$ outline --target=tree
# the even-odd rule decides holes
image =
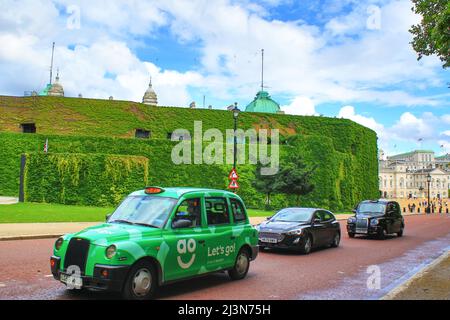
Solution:
[[[261,175],[261,170],[262,166],[260,162],[258,162],[255,172],[255,178],[252,183],[252,186],[259,192],[264,193],[266,197],[265,204],[266,209],[270,209],[271,203],[271,195],[277,192],[275,185],[277,177],[277,174],[273,175]]]
[[[414,35],[413,40],[411,43],[413,48],[418,54],[418,61],[425,55],[426,56],[436,54],[443,63],[443,67],[446,68],[450,66],[450,0],[412,0],[414,6],[411,10],[422,17],[420,24],[412,26],[409,31]]]
[[[296,203],[298,207],[300,204],[300,196],[308,194],[314,190],[314,186],[311,182],[311,177],[317,166],[309,168],[297,154],[288,158],[285,163],[281,167],[279,173],[277,174],[274,189],[278,192],[296,196]]]

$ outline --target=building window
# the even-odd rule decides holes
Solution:
[[[151,134],[149,130],[141,129],[136,129],[135,134],[135,136],[136,138],[147,139],[149,138]]]
[[[177,139],[173,141],[176,141],[191,140],[191,137],[189,133],[186,133],[182,134],[177,134],[174,136],[174,140],[176,137]],[[168,140],[172,140],[172,136],[173,134],[172,132],[168,132],[167,134],[167,138]]]
[[[36,133],[36,128],[35,123],[25,123],[20,125],[21,128],[23,133]]]

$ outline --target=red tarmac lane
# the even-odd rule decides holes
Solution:
[[[319,249],[306,256],[286,251],[262,251],[256,260],[251,263],[249,274],[244,280],[232,282],[224,272],[169,285],[161,288],[158,298],[165,299],[285,299],[324,298],[328,299],[339,298],[368,298],[362,294],[358,296],[359,291],[364,292],[367,288],[366,282],[367,277],[362,276],[369,265],[381,265],[405,255],[409,255],[409,261],[413,261],[415,266],[423,264],[430,255],[436,255],[450,245],[450,216],[414,216],[406,217],[405,235],[400,238],[394,236],[384,240],[360,238],[350,239],[345,231],[345,221],[341,223],[342,237],[340,248]],[[121,295],[98,292],[74,292],[65,290],[65,286],[52,278],[49,268],[49,259],[55,239],[0,241],[0,299],[118,299]],[[346,289],[353,294],[347,296],[311,295],[315,292],[326,292],[331,293],[343,283],[348,283],[351,287]],[[394,272],[396,278],[406,275],[411,269],[411,265],[394,264],[386,272]],[[439,245],[425,247],[427,243],[438,243]],[[421,247],[427,248],[425,253]]]

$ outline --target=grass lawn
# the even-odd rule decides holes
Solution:
[[[76,206],[56,204],[38,203],[17,203],[19,204],[5,205],[0,205],[0,223],[30,223],[37,222],[41,223],[50,222],[91,222],[104,221],[106,215],[113,212],[115,208],[96,207]],[[250,217],[267,217],[272,215],[277,211],[269,211],[254,209],[248,209],[248,213]]]
[[[104,221],[106,214],[113,212],[114,208],[94,207],[76,206],[56,204],[36,203],[17,203],[19,204],[5,205],[0,205],[0,223],[12,223],[53,222],[89,222]]]
[[[5,205],[0,205],[0,223],[29,223],[38,222],[42,223],[49,222],[91,222],[104,221],[106,214],[113,212],[114,208],[96,207],[76,206],[56,204],[38,203],[17,203],[19,204]],[[273,214],[272,212],[261,210],[249,209],[248,212],[250,217],[269,216]]]

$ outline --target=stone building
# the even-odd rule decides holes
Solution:
[[[50,96],[58,96],[63,97],[64,95],[64,90],[62,86],[59,82],[59,70],[58,72],[55,81],[48,90],[47,95]]]
[[[414,151],[389,157],[385,159],[381,156],[379,160],[379,186],[382,197],[387,198],[428,198],[428,187],[427,176],[431,175],[430,192],[430,198],[448,198],[450,186],[450,156],[436,157],[433,151],[421,150]]]
[[[157,95],[152,86],[152,79],[150,78],[149,86],[148,87],[143,97],[142,102],[143,103],[148,105],[157,106],[158,102],[157,99]]]

